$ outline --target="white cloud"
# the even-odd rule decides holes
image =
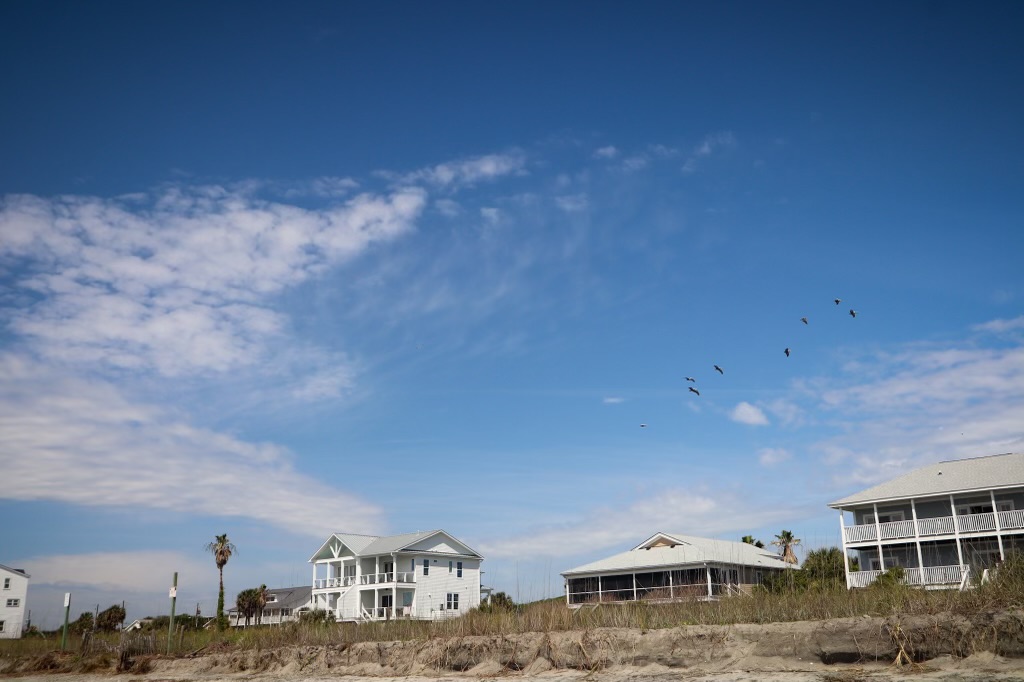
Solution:
[[[749,425],[766,425],[769,423],[767,417],[761,409],[744,401],[736,405],[730,414],[730,418],[734,421]]]
[[[791,459],[791,453],[782,448],[763,448],[757,452],[759,463],[763,466],[770,467]]]
[[[637,155],[625,159],[622,164],[624,169],[629,172],[635,172],[646,168],[649,164],[649,159],[645,156],[641,155]]]
[[[559,209],[568,213],[573,213],[585,211],[589,207],[588,196],[584,193],[555,197],[555,202]]]
[[[2,354],[0,362],[0,440],[0,470],[17,486],[3,486],[0,497],[13,500],[52,500],[88,506],[112,506],[188,510],[192,513],[256,519],[304,535],[323,536],[337,526],[372,529],[381,527],[381,509],[349,493],[329,487],[317,479],[295,471],[290,451],[272,444],[246,442],[232,436],[188,424],[170,410],[134,401],[106,382],[69,377],[21,356]]]
[[[723,149],[730,149],[737,146],[737,141],[733,133],[727,131],[707,135],[693,150],[682,168],[684,173],[692,173],[696,171],[699,165],[700,160],[710,156]]]
[[[605,404],[619,404],[625,401],[622,397],[609,396],[611,397],[605,397],[602,402]]]
[[[480,209],[480,216],[490,225],[495,225],[500,222],[502,213],[500,209],[493,207],[484,207]]]
[[[399,189],[386,196],[363,194],[321,211],[256,199],[249,193],[214,186],[164,189],[149,202],[69,196],[50,199],[22,195],[7,197],[0,208],[0,258],[20,264],[17,286],[39,300],[12,313],[9,324],[15,333],[32,339],[36,351],[55,360],[92,365],[99,363],[122,369],[147,369],[169,376],[212,371],[219,372],[260,361],[267,339],[281,334],[285,324],[281,315],[268,307],[267,298],[358,255],[375,243],[390,241],[411,230],[424,205],[425,193],[418,189]]]
[[[608,145],[610,146],[601,147],[594,151],[593,155],[595,158],[612,159],[619,155],[619,150],[614,146]]]
[[[749,529],[794,519],[795,510],[776,505],[768,509],[720,492],[714,495],[681,489],[671,489],[655,493],[634,502],[625,508],[609,507],[590,509],[584,518],[571,523],[541,528],[519,537],[496,539],[479,547],[487,557],[572,556],[612,547],[638,543],[658,531],[713,537],[728,532],[742,533]]]
[[[987,332],[999,334],[1019,330],[1024,330],[1024,315],[1011,319],[998,319],[973,326],[972,329],[976,331]]]
[[[910,346],[898,352],[872,354],[848,365],[847,376],[814,382],[808,386],[825,410],[831,413],[842,433],[817,444],[824,463],[844,468],[837,480],[870,484],[896,475],[908,469],[943,459],[994,454],[1024,448],[1024,346],[979,348],[976,340],[954,343]]]
[[[102,589],[115,589],[129,592],[158,591],[165,594],[171,575],[174,571],[195,576],[211,573],[212,562],[202,562],[178,552],[154,550],[146,551],[102,552],[67,555],[51,555],[31,557],[18,560],[17,565],[24,568],[31,575],[33,589],[39,585],[56,585],[70,588],[86,586]]]
[[[404,185],[425,183],[439,187],[455,189],[474,185],[481,182],[494,180],[508,175],[522,175],[526,173],[526,158],[520,151],[502,154],[491,154],[447,162],[399,176],[385,172],[381,174]]]
[[[447,217],[456,217],[462,213],[462,206],[457,202],[450,199],[440,199],[434,202],[435,208],[443,215]]]

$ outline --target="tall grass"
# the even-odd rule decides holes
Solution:
[[[963,592],[952,590],[925,590],[898,585],[847,591],[844,587],[774,592],[763,591],[707,602],[648,603],[643,601],[606,604],[570,610],[562,599],[546,600],[508,610],[474,610],[461,617],[437,622],[398,620],[362,624],[340,623],[292,623],[281,626],[261,626],[219,633],[204,630],[176,632],[171,651],[180,655],[194,652],[232,648],[261,650],[290,646],[340,646],[363,642],[405,641],[474,636],[506,636],[530,632],[551,632],[612,627],[647,630],[693,625],[757,624],[865,616],[908,616],[948,612],[965,616],[1006,608],[1024,607],[1024,560],[1017,558],[1006,560],[994,581]],[[58,648],[60,641],[59,633],[56,637],[0,641],[0,659],[38,656]],[[92,651],[115,651],[121,646],[118,634],[95,635],[90,642]],[[167,632],[149,634],[156,654],[167,650]],[[71,651],[83,654],[81,637],[71,640]]]

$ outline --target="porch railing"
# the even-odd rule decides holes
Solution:
[[[938,566],[919,568],[904,568],[904,581],[907,585],[920,586],[957,585],[961,584],[966,574],[967,566],[955,565],[951,566]],[[849,574],[851,587],[865,587],[874,582],[884,571],[874,570],[853,572]]]
[[[998,513],[1000,528],[1003,529],[1019,529],[1024,528],[1024,510],[1016,510],[1012,511],[1006,511]]]
[[[400,583],[415,583],[415,572],[409,572],[393,572],[365,574],[360,576],[360,584],[364,585],[375,584],[391,583],[395,582]]]
[[[994,532],[996,528],[996,517],[991,513],[958,515],[956,519],[960,533]],[[954,534],[954,519],[951,515],[946,517],[919,518],[917,524],[919,537],[925,537]],[[900,521],[880,523],[877,528],[882,540],[915,538],[913,520]],[[879,539],[875,524],[863,524],[845,527],[846,543],[875,541]],[[1024,510],[998,512],[1000,529],[1024,529]]]
[[[343,577],[338,577],[314,580],[313,589],[327,589],[332,588],[347,587],[355,584],[356,580],[354,576],[347,576]]]

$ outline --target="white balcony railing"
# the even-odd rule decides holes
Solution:
[[[325,589],[347,587],[355,584],[356,580],[354,576],[347,576],[343,577],[338,577],[314,580],[313,589]]]
[[[910,520],[879,523],[876,531],[876,524],[864,524],[845,527],[846,543],[854,543],[879,540],[878,531],[882,540],[914,538],[914,522]],[[960,533],[994,532],[996,528],[996,517],[991,513],[959,515],[956,519]],[[928,537],[954,534],[954,518],[950,516],[930,518],[919,518],[917,524],[920,537]],[[998,512],[1000,530],[1024,529],[1024,510]]]
[[[1006,511],[998,513],[1000,528],[1003,529],[1020,529],[1024,528],[1024,510],[1016,510],[1012,511]]]
[[[920,536],[927,536],[953,534],[954,530],[953,517],[948,515],[947,517],[927,518],[918,518],[918,525]]]
[[[365,574],[360,577],[360,584],[364,585],[394,583],[415,583],[415,572],[394,572]]]
[[[866,587],[876,579],[883,571],[873,570],[875,571],[860,571],[849,573],[850,585],[852,587]]]
[[[907,585],[920,586],[958,585],[962,583],[967,566],[952,565],[954,566],[938,566],[919,568],[904,568],[904,581]],[[849,574],[851,587],[867,587],[883,572],[881,570],[853,572]]]
[[[995,531],[995,516],[991,513],[983,513],[979,514],[969,514],[956,517],[959,524],[960,532],[965,533],[974,532]]]
[[[914,524],[912,520],[903,520],[905,521],[886,522],[878,524],[882,540],[911,537],[914,537]]]

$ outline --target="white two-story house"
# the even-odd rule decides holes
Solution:
[[[25,622],[26,600],[30,577],[24,570],[11,568],[0,564],[0,638],[16,639],[21,637]]]
[[[333,533],[309,560],[313,565],[312,609],[332,611],[338,621],[364,621],[403,618],[435,620],[460,615],[479,605],[481,598],[481,555],[442,529],[384,537],[344,533]]]
[[[847,565],[847,587],[863,587],[874,581],[880,573],[895,566],[903,567],[907,584],[934,588],[966,586],[970,578],[996,566],[1011,552],[1024,550],[1024,452],[941,462],[915,470],[899,477],[833,502],[829,506],[839,510],[844,554],[856,553],[860,570],[851,572]]]

